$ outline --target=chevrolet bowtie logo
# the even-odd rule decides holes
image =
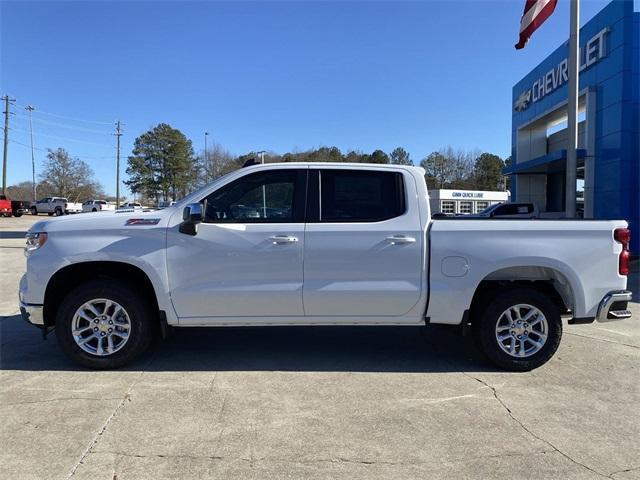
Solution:
[[[524,111],[528,106],[530,102],[531,98],[531,89],[524,91],[517,99],[514,106],[515,110],[519,112]]]

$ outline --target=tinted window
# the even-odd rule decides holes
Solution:
[[[304,215],[300,208],[295,207],[301,203],[299,197],[304,198],[304,192],[299,191],[305,186],[297,187],[301,183],[297,180],[303,173],[296,170],[280,170],[254,173],[239,179],[209,195],[205,201],[205,222],[212,223],[275,223],[303,221]]]
[[[495,215],[508,215],[527,214],[532,212],[533,208],[531,204],[503,204],[495,210]]]
[[[405,210],[404,193],[402,174],[393,172],[354,171],[348,170],[323,170],[320,173],[320,221],[327,222],[369,222],[386,220],[403,214]]]

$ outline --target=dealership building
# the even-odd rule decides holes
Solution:
[[[462,214],[472,214],[479,213],[488,207],[497,203],[503,203],[509,200],[509,192],[503,191],[480,191],[464,190],[442,189],[429,190],[429,197],[431,213]]]
[[[612,2],[582,27],[580,33],[580,59],[577,170],[578,210],[585,218],[604,219],[627,219],[632,229],[632,251],[638,255],[640,242],[640,12],[634,12],[633,0]],[[512,140],[512,162],[503,172],[512,177],[511,187],[512,201],[537,203],[542,215],[548,217],[564,217],[567,145],[568,47],[567,41],[543,61],[513,87]]]

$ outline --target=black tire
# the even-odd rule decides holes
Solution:
[[[504,369],[512,371],[529,371],[539,367],[547,362],[555,353],[559,345],[562,335],[562,322],[559,309],[549,298],[539,291],[531,288],[513,288],[497,295],[487,304],[478,321],[473,323],[474,333],[479,347],[492,363]],[[548,328],[546,340],[538,351],[522,358],[510,355],[501,348],[496,337],[496,328],[503,313],[509,308],[519,304],[526,304],[536,308],[543,314],[546,319]],[[538,341],[538,337],[532,337]]]
[[[56,207],[54,211],[54,215],[56,216],[60,216],[64,215],[64,213],[60,207]]]
[[[31,210],[30,208],[31,215],[38,215],[37,208],[35,207],[31,207]]]
[[[92,212],[97,212],[97,210],[98,209],[94,208],[93,207]]]
[[[51,213],[46,214],[49,216],[53,216],[53,213],[49,212]]]
[[[58,343],[63,352],[75,362],[85,367],[96,369],[112,369],[121,367],[130,363],[145,352],[152,342],[156,330],[153,325],[153,317],[149,302],[137,293],[135,287],[110,279],[90,281],[74,289],[65,297],[60,306],[57,313],[55,330]],[[128,313],[131,323],[130,337],[121,349],[110,355],[104,356],[98,356],[84,351],[76,342],[72,333],[72,324],[75,313],[85,302],[101,298],[108,299],[119,303]]]
[[[13,212],[14,217],[18,218],[22,216],[24,214],[21,212]]]

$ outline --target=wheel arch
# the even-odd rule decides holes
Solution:
[[[479,283],[473,295],[469,312],[469,319],[471,324],[487,304],[499,293],[508,289],[522,287],[532,288],[546,294],[558,307],[562,314],[576,311],[577,306],[581,300],[576,294],[576,289],[568,275],[558,269],[547,266],[529,266],[506,267],[496,270],[486,275]]]
[[[136,287],[136,291],[140,292],[149,302],[153,311],[159,314],[159,308],[156,294],[152,283],[148,275],[139,267],[129,263],[114,261],[89,261],[70,264],[57,271],[50,279],[45,290],[43,315],[45,327],[50,327],[55,325],[56,314],[64,296],[74,288],[86,281],[98,278],[109,278],[117,280],[123,279]]]

